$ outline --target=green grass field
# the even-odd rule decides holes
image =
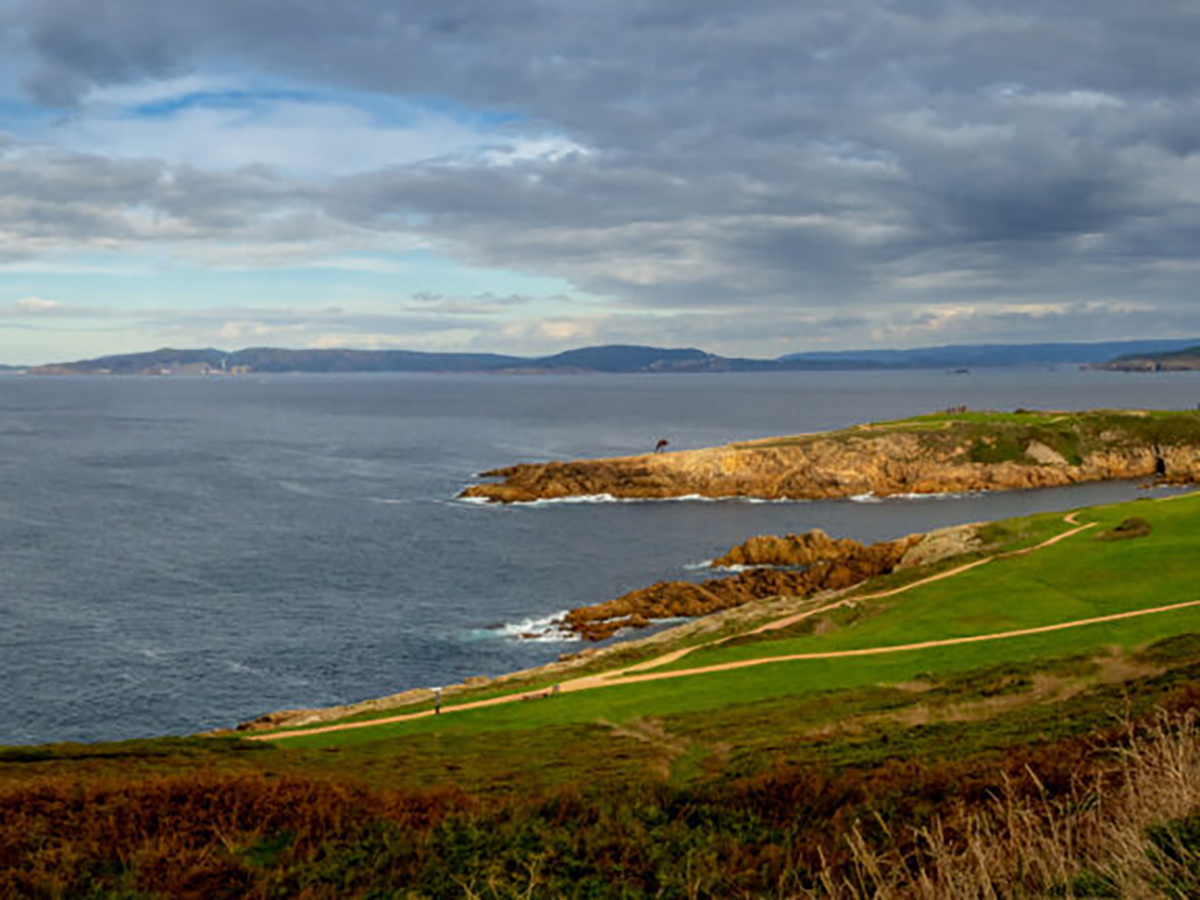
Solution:
[[[960,410],[929,414],[898,420],[871,423],[833,432],[782,437],[745,444],[732,444],[733,448],[762,448],[796,446],[823,440],[854,443],[888,434],[914,434],[926,449],[965,462],[988,464],[1011,462],[1027,465],[1039,465],[1026,451],[1034,441],[1056,451],[1070,465],[1081,465],[1089,454],[1135,445],[1145,447],[1180,445],[1193,447],[1200,439],[1200,411],[1139,410],[1135,411],[1105,410],[1070,412],[1019,410],[1013,412]]]
[[[997,635],[1022,629],[1074,623],[1119,613],[1200,600],[1193,572],[1200,535],[1200,494],[1081,511],[1079,521],[1097,524],[1056,544],[1019,555],[1005,555],[1070,528],[1058,514],[1033,517],[990,527],[996,558],[969,571],[889,597],[863,600],[829,614],[821,633],[769,633],[696,648],[680,660],[649,671],[674,675],[661,680],[615,683],[597,689],[481,709],[456,711],[449,705],[444,715],[280,741],[285,746],[312,748],[359,746],[428,734],[468,735],[706,713],[724,715],[745,705],[840,691],[859,691],[932,677],[943,678],[999,665],[1017,665],[1032,671],[1057,659],[1107,653],[1112,647],[1130,651],[1179,634],[1200,631],[1200,606],[1036,634],[930,648],[832,658],[771,662],[774,657],[872,650],[924,642]],[[1117,525],[1134,514],[1153,525],[1150,534],[1130,540],[1104,540]],[[719,672],[684,674],[687,670],[757,660],[763,664]]]
[[[866,651],[925,641],[989,636],[1191,600],[1200,533],[1200,494],[1079,511],[1079,520],[1098,524],[1052,545],[1017,554],[1069,529],[1060,514],[1028,517],[982,526],[983,550],[926,568],[897,572],[840,596],[855,605],[771,634],[740,635],[731,623],[699,643],[694,635],[659,649],[692,648],[685,657],[650,674],[670,675],[470,710],[454,706],[503,693],[495,684],[447,697],[443,715],[266,742],[230,737],[162,738],[107,744],[0,749],[0,895],[19,897],[533,897],[560,898],[760,897],[1200,896],[1200,687],[1200,606],[1028,635],[863,655],[779,661],[785,654]],[[985,556],[991,561],[937,582],[915,583]],[[652,653],[644,647],[607,661],[616,671]],[[1148,523],[1112,540],[1114,528],[1134,516]],[[689,674],[687,669],[720,663],[750,664],[730,670]],[[423,709],[416,705],[352,717],[384,717]],[[532,674],[519,689],[545,689],[548,680]]]
[[[1194,497],[1087,511],[1081,521],[1097,523],[1096,527],[1033,553],[999,559],[949,579],[920,587],[899,596],[864,601],[856,608],[833,614],[835,630],[823,634],[700,649],[667,669],[688,668],[759,657],[889,646],[1002,632],[1080,620],[1200,599],[1200,588],[1192,569],[1200,542],[1200,505]],[[1133,512],[1152,523],[1152,533],[1130,541],[1107,541],[1100,538]],[[1068,652],[1096,645],[1092,628],[1061,631],[1052,639]],[[1059,516],[1046,516],[1058,529],[1068,529]],[[1200,626],[1200,611],[1181,614],[1192,615]]]

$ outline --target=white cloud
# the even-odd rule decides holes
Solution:
[[[0,305],[0,318],[12,320],[54,319],[56,320],[106,318],[111,311],[106,307],[67,304],[60,301],[36,296],[24,296],[6,305]]]
[[[130,159],[151,158],[210,169],[266,166],[297,176],[322,180],[356,172],[440,161],[444,163],[503,165],[536,160],[549,161],[586,150],[564,136],[466,115],[457,115],[395,99],[389,102],[374,101],[371,109],[357,105],[353,96],[300,98],[228,91],[232,84],[225,79],[195,77],[94,90],[85,112],[41,130],[40,139],[64,149]],[[163,108],[148,113],[140,104],[163,101]]]
[[[65,305],[58,301],[46,299],[34,296],[20,298],[15,302],[15,306],[23,311],[35,314],[46,313],[63,310]]]
[[[84,109],[111,108],[117,109],[183,100],[191,96],[236,90],[242,87],[234,77],[197,73],[191,73],[181,77],[140,81],[131,83],[111,84],[100,86],[93,85],[86,93],[81,102]]]

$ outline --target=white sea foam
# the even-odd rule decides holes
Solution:
[[[580,495],[567,497],[515,502],[509,505],[535,508],[549,506],[584,504],[600,504],[630,502],[606,493],[590,495]]]
[[[328,499],[329,495],[299,482],[290,480],[275,480],[277,485],[287,491],[303,496]]]
[[[731,495],[712,497],[697,494],[691,494],[674,497],[658,498],[645,498],[626,501],[631,502],[653,503],[660,502],[693,502],[716,503],[733,503],[757,505],[770,504],[794,504],[811,502],[803,499],[779,498],[772,499]]]
[[[984,491],[967,491],[963,492],[921,492],[890,494],[881,496],[870,492],[848,497],[849,501],[859,503],[881,503],[897,501],[907,501],[946,500],[964,499],[982,496],[990,492]]]
[[[770,499],[734,496],[711,497],[698,494],[694,494],[657,498],[627,498],[617,497],[609,493],[586,495],[576,495],[557,498],[545,498],[529,501],[515,501],[508,504],[482,497],[457,497],[456,502],[490,506],[508,506],[530,508],[540,508],[564,505],[595,504],[641,504],[691,502],[713,503],[777,504],[806,503],[810,501],[787,499]]]
[[[459,496],[454,498],[452,502],[466,505],[485,506],[500,505],[484,497],[476,497],[472,496],[466,497]]]
[[[499,637],[539,642],[576,642],[580,640],[579,636],[562,628],[560,623],[567,612],[566,610],[546,616],[530,618],[518,622],[502,624],[490,631]]]
[[[712,566],[710,571],[722,573],[729,573],[738,574],[746,572],[764,569],[785,569],[798,568],[791,566],[783,566],[764,564],[734,564],[726,566]]]

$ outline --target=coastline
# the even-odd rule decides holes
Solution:
[[[744,602],[691,617],[643,637],[627,637],[615,643],[564,653],[555,661],[493,677],[474,676],[441,688],[421,687],[358,702],[327,707],[292,709],[268,712],[229,729],[218,729],[205,733],[211,735],[249,734],[274,729],[307,727],[365,714],[400,710],[432,703],[439,694],[446,701],[468,692],[492,688],[515,689],[525,685],[532,687],[572,679],[594,665],[655,657],[659,648],[729,629],[734,630],[761,620],[774,623],[810,609],[834,603],[867,583],[875,573],[849,583],[802,594],[774,594],[750,598]],[[978,523],[967,523],[911,535],[897,541],[880,543],[904,545],[904,558],[888,572],[930,565],[981,549],[982,542],[977,538]],[[730,553],[763,539],[753,537]],[[721,580],[735,580],[747,573],[733,573]],[[763,572],[779,571],[775,565],[761,566]],[[858,542],[842,539],[843,544],[864,548]]]
[[[1200,481],[1200,415],[1194,412],[1152,414],[1142,411],[973,413],[957,409],[913,420],[855,426],[847,430],[752,440],[714,448],[561,463],[525,464],[482,473],[505,481],[466,488],[458,499],[476,503],[524,503],[661,500],[732,498],[765,502],[803,499],[912,497],[1063,486],[1085,482],[1154,478],[1157,484]],[[802,589],[803,580],[784,578],[785,568],[809,573],[830,559],[751,558],[743,549],[756,542],[796,538],[751,538],[709,566],[726,577],[699,585],[689,582],[661,582],[608,601],[571,610],[553,623],[587,639],[590,624],[597,626],[590,639],[599,641],[676,618],[688,619],[649,635],[561,654],[557,661],[492,677],[476,676],[440,688],[424,687],[338,706],[272,711],[213,735],[311,726],[349,717],[416,707],[482,690],[542,686],[575,677],[592,666],[652,656],[657,648],[759,619],[776,619],[837,599],[879,575],[969,554],[980,547],[976,523],[952,526],[866,547],[856,542],[848,557],[832,556],[834,566],[850,561],[841,577],[819,579]],[[859,568],[854,554],[881,548],[893,556],[881,568]],[[982,462],[969,458],[1004,442],[1017,459]],[[737,583],[734,601],[712,603],[713,586]],[[737,493],[727,496],[712,487],[739,478]],[[801,470],[810,494],[798,498],[794,477]],[[1163,440],[1160,420],[1178,426]],[[676,605],[662,600],[674,590]]]
[[[839,499],[1034,489],[1095,482],[1148,478],[1188,483],[1200,480],[1200,415],[1195,411],[1158,413],[1136,410],[973,412],[961,407],[912,419],[860,425],[838,431],[760,439],[700,449],[563,462],[522,463],[481,473],[496,481],[469,486],[458,495],[460,500],[497,503],[584,502],[587,497],[616,500],[700,498],[769,501]]]
[[[777,597],[759,604],[729,608],[680,623],[646,636],[624,639],[616,643],[562,654],[557,661],[492,677],[475,676],[439,689],[443,699],[449,699],[468,691],[492,687],[511,688],[566,679],[595,663],[615,661],[623,656],[635,656],[654,651],[662,645],[721,630],[727,626],[765,618],[783,617],[813,604],[833,601],[853,590],[858,585],[809,597]],[[402,709],[432,702],[439,690],[431,687],[419,687],[386,696],[348,704],[326,707],[273,711],[241,723],[230,729],[217,729],[204,733],[213,736],[254,733],[259,731],[315,725],[366,713]]]

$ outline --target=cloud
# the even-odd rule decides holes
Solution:
[[[530,314],[529,308],[543,302],[543,298],[512,295],[499,297],[484,294],[475,297],[427,296],[400,301],[386,311],[341,306],[267,305],[213,305],[183,309],[171,305],[145,307],[122,317],[141,333],[151,335],[161,343],[177,344],[180,335],[189,335],[193,344],[233,348],[250,345],[369,348],[437,345],[438,341],[464,346],[498,330],[528,344],[548,336],[564,338],[567,323],[556,324]]]
[[[214,245],[266,246],[309,242],[308,258],[334,245],[369,248],[372,236],[358,233],[352,225],[322,216],[319,207],[320,191],[311,185],[285,178],[264,167],[248,167],[226,172],[166,164],[158,160],[112,158],[90,153],[68,152],[36,144],[13,141],[0,150],[0,262],[28,260],[69,249],[133,249],[149,244],[195,247],[206,241]]]
[[[18,299],[6,305],[0,305],[0,318],[7,319],[95,319],[107,317],[111,311],[107,308],[100,306],[69,305],[56,300],[35,296],[26,296]]]
[[[19,310],[33,314],[49,313],[60,311],[65,307],[60,302],[37,297],[25,297],[17,300],[14,305]]]
[[[167,88],[185,89],[193,86],[188,79],[177,79],[157,90],[151,84],[140,91],[115,89],[94,92],[88,97],[158,97],[159,104],[110,107],[103,103],[92,103],[91,114],[57,123],[44,133],[60,145],[119,158],[158,158],[205,169],[263,167],[319,180],[352,172],[433,161],[451,162],[462,160],[491,165],[504,165],[523,160],[549,159],[583,149],[562,137],[512,125],[496,125],[473,122],[467,117],[398,100],[386,105],[375,101],[367,109],[348,98],[224,90],[175,93]]]
[[[209,266],[353,268],[356,253],[402,253],[421,246],[473,266],[558,278],[602,305],[584,314],[561,305],[507,318],[505,340],[533,342],[597,340],[619,335],[734,348],[787,336],[794,346],[1027,334],[1068,327],[1110,336],[1200,329],[1189,267],[1200,232],[1200,12],[1167,0],[1056,5],[955,0],[897,5],[870,0],[641,2],[610,0],[428,3],[358,0],[340,3],[133,0],[99,6],[79,0],[29,0],[8,5],[10,60],[32,102],[66,115],[34,135],[18,135],[0,162],[1,260],[23,261],[68,248],[125,250],[152,245]],[[446,333],[461,342],[466,318],[484,340],[494,305],[461,298],[441,306]],[[303,339],[341,340],[336,328]],[[413,317],[414,340],[432,334]]]

